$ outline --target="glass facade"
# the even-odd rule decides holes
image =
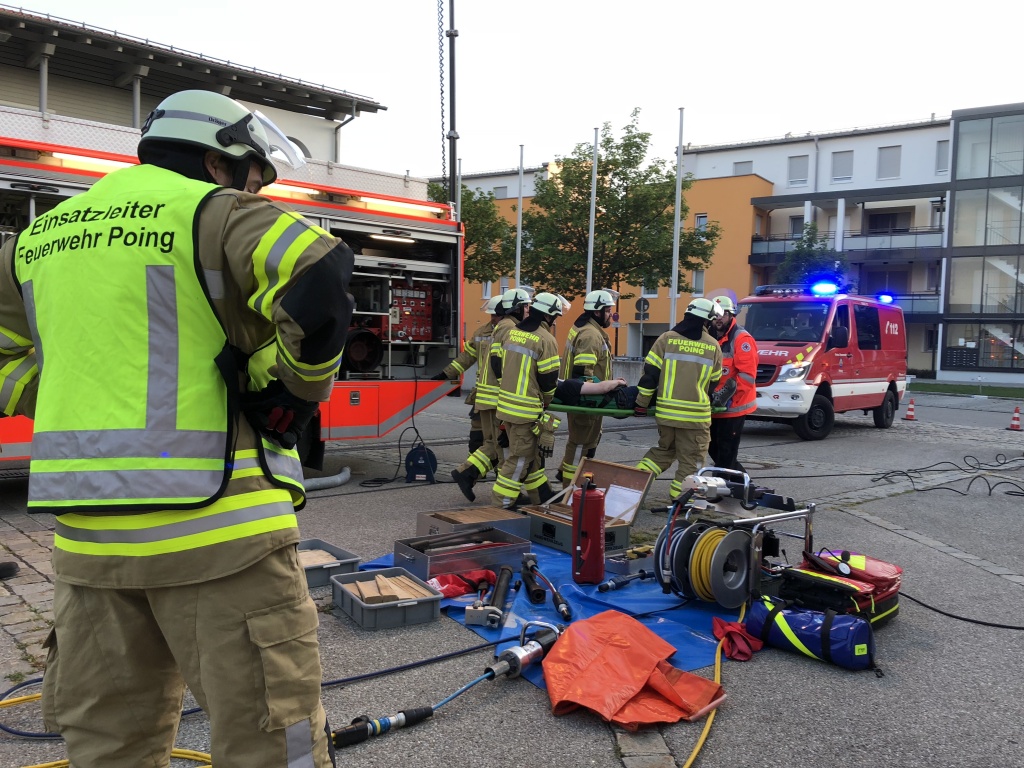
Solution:
[[[948,288],[941,359],[943,370],[991,370],[1024,374],[1024,214],[1024,113],[976,118],[977,110],[967,119],[956,121],[952,222],[948,254]]]

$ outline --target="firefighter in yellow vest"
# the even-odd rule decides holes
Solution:
[[[496,386],[491,384],[490,349],[496,320],[494,316],[502,296],[495,296],[488,300],[481,309],[492,317],[488,322],[479,327],[465,343],[463,353],[434,378],[455,378],[476,363],[476,382],[467,401],[472,400],[474,419],[478,423],[479,439],[473,437],[475,430],[471,430],[470,455],[457,469],[452,471],[452,477],[468,500],[475,501],[474,484],[494,467],[499,457],[497,420],[495,416],[496,398]]]
[[[8,361],[2,372],[3,412],[35,418],[28,509],[54,514],[54,627],[50,634],[42,700],[43,722],[65,739],[70,763],[78,768],[168,766],[186,684],[210,718],[213,765],[330,767],[335,761],[319,692],[322,679],[317,638],[318,619],[296,551],[299,534],[295,512],[305,501],[296,442],[332,387],[353,307],[347,289],[354,258],[348,246],[285,207],[253,194],[278,176],[270,159],[273,126],[228,97],[205,91],[183,91],[164,99],[143,125],[138,166],[115,171],[38,218],[0,250],[0,353]],[[248,391],[247,360],[268,344],[276,348],[276,378],[259,391]]]
[[[554,322],[570,305],[561,297],[547,292],[536,295],[531,304],[528,317],[506,333],[499,356],[492,356],[492,364],[499,383],[497,416],[504,424],[509,437],[509,453],[499,470],[492,492],[492,501],[496,506],[517,507],[520,493],[524,491],[532,503],[542,503],[553,495],[547,480],[541,459],[553,455],[554,431],[560,421],[545,410],[553,399],[558,380],[559,360],[556,341],[552,333]]]
[[[637,466],[651,472],[657,477],[675,462],[677,466],[675,476],[670,485],[670,497],[673,501],[681,495],[685,478],[694,473],[702,466],[710,441],[711,409],[710,396],[722,374],[722,354],[718,344],[708,331],[713,319],[721,314],[721,309],[709,299],[697,298],[691,301],[679,323],[656,340],[645,360],[644,371],[638,385],[639,393],[634,411],[637,416],[646,416],[652,399],[656,394],[655,413],[659,436],[658,445],[650,449]]]
[[[561,378],[565,380],[580,379],[596,382],[612,380],[610,342],[605,329],[610,327],[617,296],[607,289],[588,292],[584,300],[584,311],[575,322],[567,337],[562,363]],[[577,413],[567,413],[566,417],[568,429],[567,443],[560,469],[563,486],[570,484],[583,456],[594,459],[602,432],[602,416]]]
[[[722,309],[723,315],[715,318],[711,331],[718,341],[723,355],[723,370],[721,380],[712,395],[712,420],[708,453],[716,467],[745,471],[737,457],[746,416],[756,411],[756,380],[758,361],[758,351],[756,342],[752,335],[736,322],[736,305],[729,296],[719,296],[713,300]]]

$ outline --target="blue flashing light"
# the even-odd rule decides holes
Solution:
[[[838,290],[838,286],[834,283],[825,281],[815,283],[811,287],[811,293],[817,296],[828,296],[836,294]]]
[[[894,301],[894,296],[886,293],[882,293],[877,295],[877,299],[880,303],[887,304],[892,304]]]

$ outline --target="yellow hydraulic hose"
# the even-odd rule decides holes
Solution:
[[[697,742],[687,761],[683,764],[682,768],[691,768],[705,742],[717,712],[717,708],[708,715],[705,725]],[[714,674],[714,680],[717,684],[721,682],[721,663],[722,647],[724,643],[724,637],[718,644],[716,650]],[[742,623],[745,612],[746,603],[741,606],[737,621]]]

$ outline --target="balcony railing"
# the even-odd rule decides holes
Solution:
[[[940,227],[909,227],[863,231],[859,230],[848,230],[843,233],[843,251],[931,248],[941,247],[944,229]],[[802,235],[786,234],[758,236],[752,237],[752,254],[783,254],[795,248],[802,239]],[[826,238],[829,248],[835,248],[836,231],[826,231],[819,234]]]
[[[932,292],[926,292],[903,294],[898,294],[894,296],[894,303],[902,308],[905,315],[926,314],[938,314],[940,310],[940,297],[937,291]]]

